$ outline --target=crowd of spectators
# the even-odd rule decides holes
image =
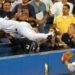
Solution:
[[[33,50],[32,48],[32,52],[38,52],[54,50],[60,49],[75,48],[75,26],[72,25],[75,25],[75,0],[0,0],[0,17],[7,19],[10,19],[18,21],[24,21],[30,23],[34,30],[38,33],[47,33],[51,31],[53,31],[55,33],[54,37],[50,36],[49,37],[47,41],[46,39],[46,41],[42,43],[43,40],[42,40],[39,42],[34,42],[30,41],[30,43],[28,39],[24,40],[26,39],[24,39],[20,42],[15,39],[14,40],[10,40],[12,41],[11,43],[15,45],[12,45],[16,47],[13,48],[14,50],[13,54],[28,53],[31,52],[29,47],[28,51],[26,51],[25,44],[24,44],[28,40],[28,44],[31,44],[35,49]],[[4,34],[0,32],[0,37],[1,36],[2,36],[1,34]],[[20,45],[20,44],[18,43],[22,43],[20,48]],[[16,53],[16,49],[15,51],[16,48],[18,52]],[[69,42],[64,42],[67,41]],[[18,45],[19,47],[17,47]]]

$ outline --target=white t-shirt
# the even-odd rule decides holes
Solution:
[[[54,14],[55,17],[63,14],[62,13],[63,6],[62,2],[57,2],[55,3],[54,3],[51,9],[51,13]],[[70,6],[70,14],[72,14],[73,6],[73,4],[69,2],[66,3]]]

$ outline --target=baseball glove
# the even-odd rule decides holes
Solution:
[[[61,59],[63,63],[64,65],[66,61],[69,62],[73,55],[73,53],[71,52],[67,52],[63,54]]]

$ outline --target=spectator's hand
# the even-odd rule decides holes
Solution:
[[[27,20],[30,21],[35,21],[35,18],[31,17]]]
[[[61,59],[64,64],[67,62],[69,62],[73,55],[73,53],[71,52],[67,52],[63,54]]]
[[[63,42],[62,45],[63,43],[63,49],[68,49],[68,45]]]
[[[42,20],[36,20],[36,23],[39,24],[39,25],[44,23],[44,22],[43,18]]]
[[[20,13],[16,13],[15,16],[16,19],[19,19],[20,15]]]

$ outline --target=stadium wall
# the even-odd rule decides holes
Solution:
[[[66,67],[66,66],[62,64],[61,59],[62,54],[67,51],[73,51],[71,52],[75,53],[75,49],[70,49],[72,50],[62,50],[46,52],[34,54],[30,54],[20,55],[12,56],[4,57],[0,57],[0,75],[45,75],[45,67],[46,69],[45,65],[49,66],[48,67],[48,75],[60,75],[70,73]],[[71,61],[75,60],[75,56],[74,56]]]

